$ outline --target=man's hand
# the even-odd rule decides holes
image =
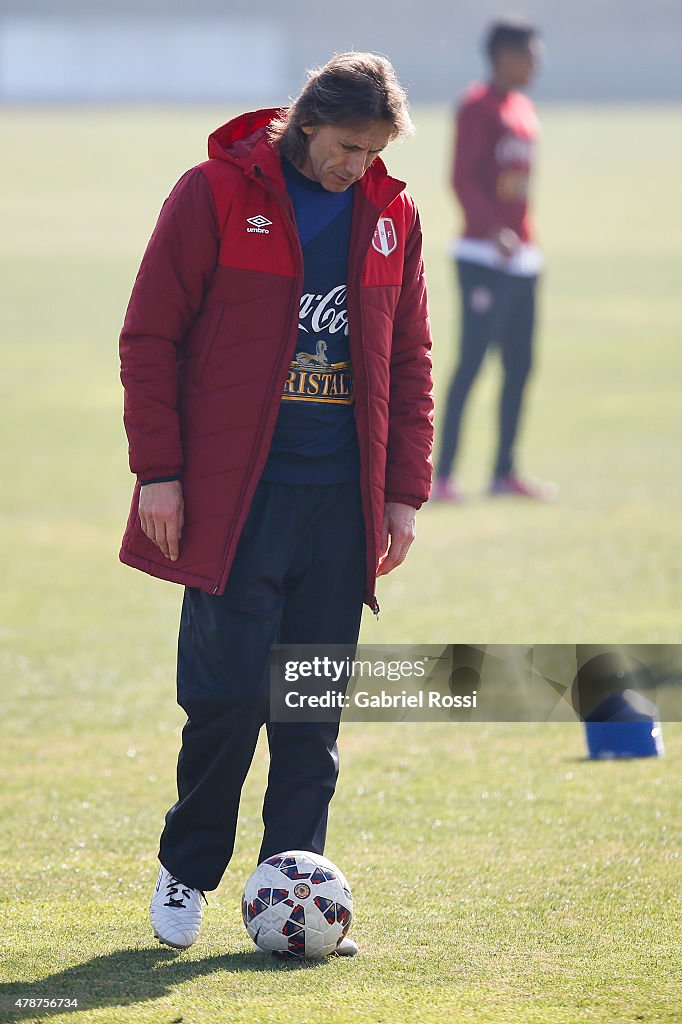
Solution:
[[[512,257],[521,243],[518,234],[512,229],[508,227],[503,227],[492,234],[491,238],[503,258],[507,259]]]
[[[166,557],[173,561],[178,559],[180,542],[184,520],[184,500],[180,480],[160,483],[150,483],[141,487],[138,510],[142,529],[146,536],[155,543]]]
[[[412,506],[388,501],[385,505],[382,534],[381,556],[377,572],[377,577],[387,574],[403,562],[411,545],[416,533],[416,511]]]

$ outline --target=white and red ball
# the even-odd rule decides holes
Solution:
[[[318,959],[333,952],[350,927],[353,910],[353,900],[349,885],[341,871],[325,857],[310,852],[294,850],[272,856],[261,863],[246,882],[242,899],[242,915],[249,934],[260,950],[296,959]]]

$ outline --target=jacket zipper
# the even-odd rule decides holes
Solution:
[[[371,220],[370,226],[371,230],[366,234],[366,243],[361,246],[362,260],[359,264],[358,270],[354,275],[354,290],[357,294],[358,308],[358,315],[360,323],[360,337],[364,337],[362,311],[362,304],[360,300],[364,265],[371,240],[376,229],[382,211],[378,210],[375,217]],[[369,428],[369,402],[368,400],[367,427],[370,442],[367,448],[367,471],[366,476],[369,482],[370,504],[371,509],[371,482],[372,478],[371,469],[372,458],[371,453],[371,432]],[[370,608],[375,617],[375,621],[379,621],[380,607],[375,593],[372,593]],[[367,357],[365,346],[361,345],[362,355],[366,383],[369,388],[369,379]],[[375,574],[376,572],[376,547],[374,552]],[[376,588],[376,574],[373,587]],[[350,320],[350,302],[349,304],[349,322]]]
[[[286,219],[298,256],[298,268],[295,281],[298,287],[294,287],[288,319],[289,325],[293,322],[297,298],[302,288],[302,271],[303,259],[294,220],[290,210],[277,196],[259,166],[254,165],[253,170],[254,174],[286,214]],[[253,472],[253,468],[257,459],[265,429],[267,414],[262,417],[245,480],[239,499],[239,507],[241,507],[243,498],[251,483]],[[285,330],[284,334],[285,340],[284,345],[280,348],[270,381],[265,408],[267,410],[276,393],[275,385],[279,375],[280,358],[285,346],[289,347],[290,340]],[[226,572],[227,556],[236,527],[235,522],[225,544],[221,570],[218,581],[212,592],[215,596],[219,592]]]

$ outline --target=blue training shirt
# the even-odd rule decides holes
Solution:
[[[297,342],[283,394],[281,406],[263,479],[287,483],[339,483],[358,479],[360,466],[354,411],[353,379],[349,348],[346,292],[348,257],[352,217],[353,187],[339,193],[331,192],[302,174],[283,157],[282,164],[287,187],[293,204],[304,264],[304,280],[301,298]]]

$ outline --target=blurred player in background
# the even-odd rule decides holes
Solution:
[[[531,83],[537,69],[542,47],[537,28],[515,18],[494,23],[488,31],[485,47],[490,64],[489,82],[471,84],[458,108],[452,185],[464,212],[464,230],[454,249],[461,292],[461,339],[459,359],[449,390],[443,423],[433,498],[445,501],[460,501],[464,495],[451,472],[458,449],[461,421],[466,401],[490,343],[499,345],[504,374],[500,400],[498,449],[489,491],[490,495],[512,495],[551,501],[557,488],[520,475],[515,462],[515,445],[525,387],[531,369],[536,286],[542,263],[529,216],[529,184],[538,125],[533,103],[520,91]]]

